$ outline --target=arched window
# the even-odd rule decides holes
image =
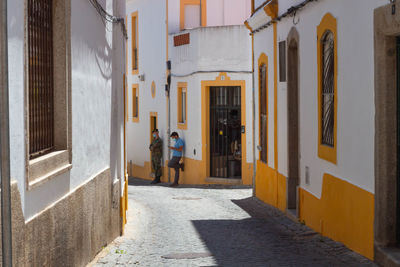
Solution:
[[[332,32],[327,30],[321,40],[322,56],[322,84],[321,107],[321,114],[322,112],[321,121],[321,144],[333,147],[334,145],[334,104],[335,98],[334,75],[334,36]]]
[[[335,18],[328,12],[322,19],[317,29],[318,45],[317,44],[318,64],[318,156],[323,159],[335,164],[337,163],[337,127],[338,123],[337,112],[338,103],[337,92],[337,29],[337,23]]]

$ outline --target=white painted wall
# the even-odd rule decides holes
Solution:
[[[113,179],[123,177],[122,143],[121,134],[123,127],[121,114],[122,98],[122,75],[124,68],[124,56],[123,39],[120,28],[108,24],[106,29],[101,19],[88,1],[71,0],[71,27],[72,109],[72,170],[50,180],[37,188],[26,191],[25,174],[24,79],[24,5],[22,0],[8,1],[9,21],[9,35],[10,81],[10,99],[11,171],[12,179],[16,179],[21,195],[24,214],[27,220],[69,193],[104,169],[110,167],[112,171]],[[100,4],[110,13],[124,18],[125,10],[125,1],[101,0]],[[111,120],[115,121],[111,128]]]
[[[207,19],[207,26],[217,26],[238,25],[242,25],[247,18],[251,15],[251,0],[209,0],[206,5]],[[169,33],[172,34],[176,33],[180,31],[180,0],[168,0],[168,9]],[[131,0],[127,2],[130,3],[136,0]]]
[[[131,161],[134,165],[144,166],[144,162],[150,162],[150,152],[148,148],[150,143],[150,112],[157,112],[158,116],[158,127],[161,137],[164,141],[164,159],[166,159],[167,151],[167,111],[165,91],[166,76],[165,72],[166,68],[166,47],[167,43],[166,22],[166,1],[152,0],[134,0],[127,3],[128,28],[128,32],[131,33],[131,19],[130,14],[138,10],[138,38],[139,42],[138,49],[139,74],[145,74],[145,81],[139,81],[137,75],[132,75],[131,37],[129,33],[128,48],[128,104],[129,120],[127,124],[127,142],[128,162]],[[132,122],[132,84],[139,83],[139,123]],[[154,99],[151,94],[151,84],[153,80],[156,85],[156,96]]]
[[[321,1],[307,5],[304,9],[297,13],[298,24],[293,26],[293,18],[285,18],[278,23],[278,41],[286,39],[291,28],[296,27],[300,36],[300,99],[300,163],[301,187],[318,197],[321,195],[323,174],[327,173],[346,180],[351,183],[374,194],[374,60],[373,37],[373,9],[388,2],[381,0],[360,0],[351,2],[340,0],[337,1]],[[322,18],[329,11],[337,20],[338,78],[338,89],[337,161],[335,165],[319,158],[318,154],[317,71],[317,45],[316,41],[317,27],[320,23]],[[273,67],[273,29],[270,27],[255,34],[255,55],[256,63],[261,52],[265,52],[269,59],[269,139],[269,157],[273,159]],[[278,83],[278,148],[279,172],[287,176],[287,83]],[[305,185],[305,165],[310,167],[311,185]],[[292,5],[293,1],[279,1],[281,13]],[[258,98],[258,73],[256,73],[256,89]],[[274,166],[273,162],[269,162],[269,166]],[[256,123],[258,127],[258,117]]]
[[[252,83],[251,64],[251,39],[245,26],[224,26],[222,27],[212,27],[200,28],[189,30],[182,32],[190,34],[190,44],[176,47],[173,46],[173,35],[170,36],[170,52],[172,64],[172,69],[171,71],[173,75],[171,93],[171,131],[176,130],[185,141],[186,145],[185,157],[197,160],[202,160],[202,137],[201,114],[201,81],[206,80],[214,81],[218,76],[220,71],[225,71],[232,80],[245,80],[246,84],[246,95],[241,97],[246,97],[246,150],[247,163],[252,163],[252,103]],[[188,119],[187,124],[187,130],[177,130],[177,82],[187,82]],[[196,151],[196,156],[194,153],[194,148]]]

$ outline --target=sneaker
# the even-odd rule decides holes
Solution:
[[[180,166],[181,171],[184,172],[184,163],[181,163]]]
[[[174,182],[175,183],[170,184],[169,187],[178,187],[179,184]]]
[[[160,179],[155,178],[151,183],[152,184],[157,184],[161,182]]]

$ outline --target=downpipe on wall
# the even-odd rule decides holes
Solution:
[[[2,266],[9,267],[7,266],[12,266],[12,249],[11,216],[11,205],[10,182],[10,151],[9,118],[9,103],[8,70],[8,47],[7,24],[7,0],[0,0],[0,142],[1,156],[0,160],[1,162],[0,166],[1,178],[1,212],[2,234]]]

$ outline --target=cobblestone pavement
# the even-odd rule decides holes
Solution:
[[[317,234],[302,224],[293,222],[284,215],[275,209],[259,202],[251,197],[251,189],[246,188],[200,187],[188,187],[170,188],[163,185],[159,186],[149,186],[141,180],[131,179],[129,189],[129,202],[128,221],[124,236],[118,238],[103,250],[89,266],[103,267],[108,266],[375,266],[372,262],[349,250],[341,244],[328,239]]]

